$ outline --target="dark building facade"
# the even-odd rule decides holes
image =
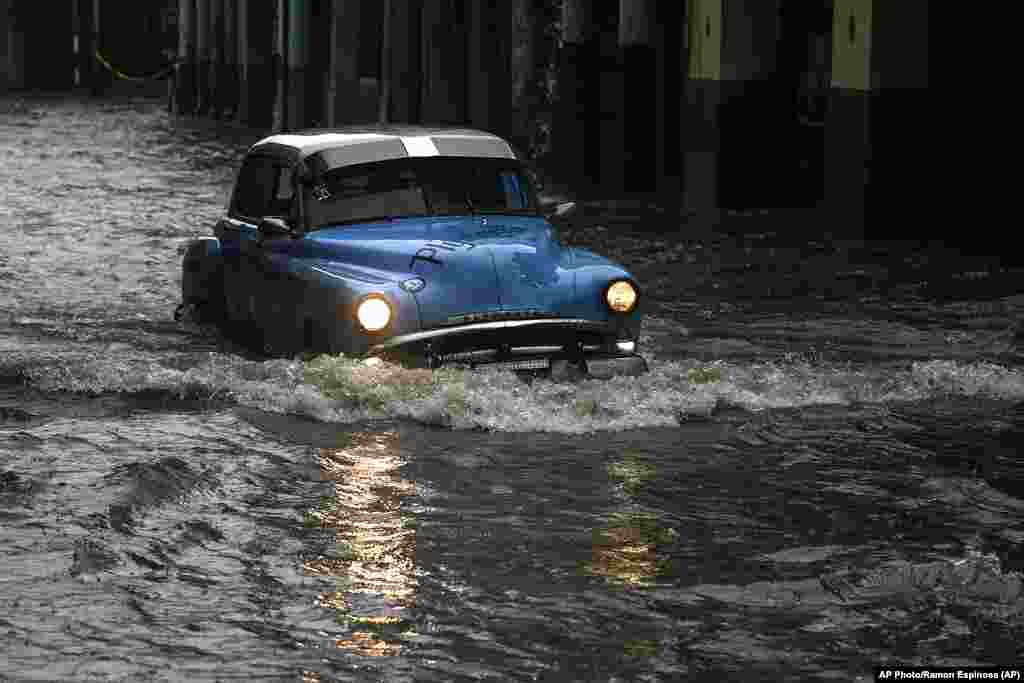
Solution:
[[[855,232],[896,202],[921,199],[926,191],[933,152],[917,124],[928,109],[928,0],[266,0],[172,0],[150,3],[72,0],[63,14],[47,3],[0,0],[0,85],[9,88],[60,88],[80,84],[102,91],[104,82],[157,72],[171,60],[176,61],[170,106],[178,114],[217,117],[268,130],[374,121],[467,124],[504,134],[574,192],[593,196],[657,194],[711,217],[724,208],[818,207]],[[99,64],[91,54],[97,48],[108,64]]]

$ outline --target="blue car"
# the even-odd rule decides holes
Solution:
[[[542,212],[525,168],[506,141],[488,132],[463,128],[408,126],[363,126],[291,132],[268,137],[251,146],[240,168],[226,215],[215,225],[214,234],[188,243],[183,260],[182,306],[227,329],[240,330],[263,349],[281,352],[313,351],[389,357],[415,366],[496,365],[514,370],[607,376],[640,374],[648,368],[636,349],[641,320],[639,287],[628,271],[599,255],[560,245],[551,223],[573,210],[570,203]]]

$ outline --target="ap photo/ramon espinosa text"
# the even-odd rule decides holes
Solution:
[[[1011,681],[1019,681],[1024,680],[1024,667],[904,667],[884,666],[875,668],[875,681],[942,681],[946,680],[959,681],[988,681],[992,680]]]

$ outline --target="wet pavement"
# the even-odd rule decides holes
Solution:
[[[1021,664],[1024,638],[1024,372],[1021,352],[1022,274],[984,256],[964,258],[938,245],[799,237],[778,229],[653,234],[643,221],[601,221],[591,206],[561,232],[564,240],[624,260],[651,298],[642,343],[652,371],[644,377],[564,384],[520,381],[510,374],[414,371],[339,358],[301,359],[257,357],[209,328],[171,318],[180,294],[179,248],[189,237],[207,234],[220,212],[250,133],[170,118],[156,100],[0,97],[0,490],[0,680],[88,680],[868,680],[875,664]]]

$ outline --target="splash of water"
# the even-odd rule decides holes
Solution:
[[[343,356],[255,361],[215,352],[156,357],[142,354],[94,352],[66,355],[24,370],[30,382],[40,389],[94,394],[160,392],[186,399],[224,399],[270,412],[297,414],[323,421],[348,423],[377,418],[397,418],[460,429],[480,429],[515,432],[543,431],[577,433],[677,425],[681,421],[706,418],[721,406],[756,411],[810,406],[915,401],[954,396],[1015,400],[1024,399],[1024,373],[991,363],[937,360],[887,366],[869,366],[789,360],[747,363],[719,361],[703,367],[695,362],[651,361],[651,371],[643,376],[563,383],[540,379],[528,385],[509,371],[447,369],[433,372]]]

